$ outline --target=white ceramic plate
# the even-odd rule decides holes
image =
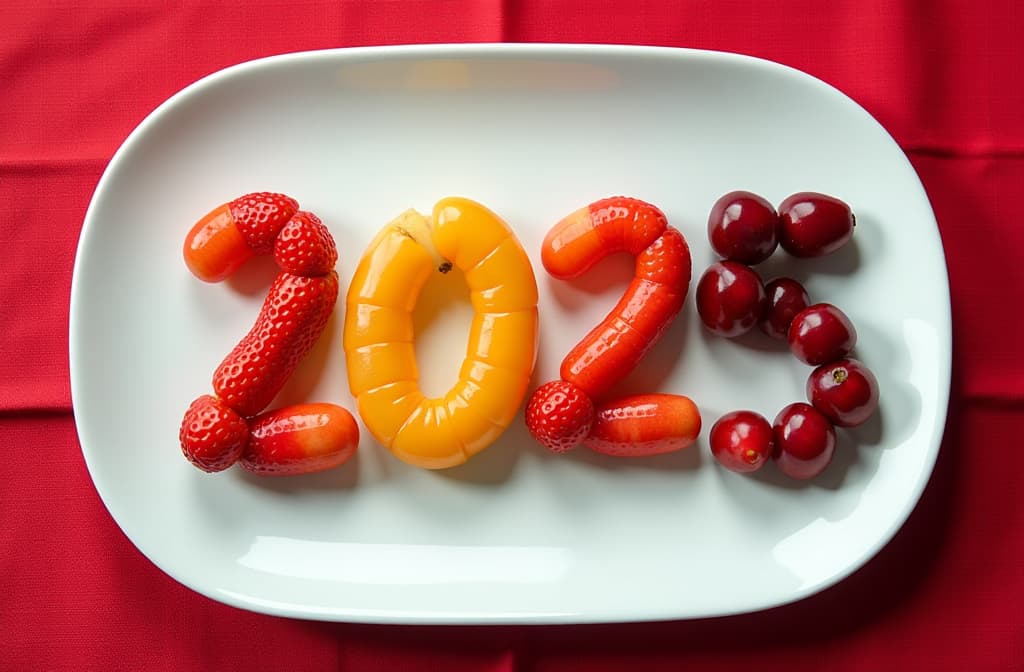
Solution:
[[[142,123],[113,157],[88,210],[76,262],[71,300],[70,355],[74,405],[83,454],[102,500],[131,541],[168,575],[211,598],[251,610],[313,619],[414,623],[562,623],[706,617],[767,608],[813,594],[848,575],[878,551],[907,519],[930,475],[941,438],[948,398],[951,348],[948,284],[936,223],[917,175],[890,136],[858,105],[813,77],[768,62],[722,53],[628,47],[471,45],[341,50],[289,55],[239,65],[204,79],[170,99]],[[828,259],[796,263],[779,252],[762,270],[802,278],[815,298],[842,306],[859,328],[858,355],[879,377],[883,402],[876,420],[842,435],[839,455],[826,474],[810,484],[789,483],[770,468],[755,478],[725,472],[710,459],[706,433],[720,413],[749,407],[771,417],[786,403],[801,400],[807,369],[766,338],[719,339],[702,332],[690,297],[675,327],[622,389],[687,393],[702,409],[705,428],[696,447],[675,455],[629,462],[585,453],[549,456],[529,439],[520,417],[498,443],[464,467],[437,474],[405,466],[364,436],[358,458],[333,473],[263,481],[236,470],[205,476],[183,460],[176,439],[181,415],[192,398],[209,390],[211,371],[250,326],[272,278],[272,264],[258,262],[224,285],[205,285],[190,276],[181,259],[181,241],[194,220],[216,205],[251,190],[282,190],[322,217],[339,242],[344,287],[374,231],[408,206],[427,211],[443,195],[460,194],[482,201],[510,221],[534,260],[541,291],[541,346],[535,382],[554,379],[562,355],[615,303],[631,272],[629,259],[611,259],[577,284],[547,279],[538,260],[541,237],[558,218],[597,198],[622,193],[656,202],[691,241],[695,280],[712,258],[705,232],[707,213],[717,196],[742,187],[778,202],[794,191],[819,190],[845,198],[859,215],[854,245]],[[418,351],[427,390],[445,390],[462,355],[471,311],[455,280],[432,285],[432,298],[420,303]],[[334,401],[350,408],[337,319],[280,399]]]

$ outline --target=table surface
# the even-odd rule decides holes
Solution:
[[[1024,508],[1018,505],[1015,465],[1002,451],[1014,450],[1024,413],[1024,362],[1014,351],[1024,334],[1024,321],[1013,308],[1024,282],[1019,250],[1024,234],[1016,208],[1024,184],[1024,11],[1015,2],[737,1],[540,2],[536,0],[350,0],[335,2],[46,3],[0,2],[0,102],[0,249],[10,251],[0,278],[0,434],[8,476],[0,494],[1,670],[185,669],[528,670],[678,669],[685,665],[757,670],[864,669],[1024,670]],[[932,200],[945,248],[951,287],[954,351],[950,414],[934,475],[913,515],[889,545],[851,577],[812,598],[771,610],[726,618],[646,624],[516,627],[381,626],[308,622],[249,613],[203,598],[164,575],[132,546],[106,512],[90,480],[78,445],[68,383],[67,324],[72,267],[84,213],[104,167],[129,132],[160,102],[202,76],[252,58],[320,48],[439,42],[579,42],[679,46],[750,54],[802,69],[845,92],[875,116],[905,150]]]

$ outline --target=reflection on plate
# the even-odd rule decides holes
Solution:
[[[421,623],[591,622],[703,617],[760,609],[805,597],[847,576],[881,548],[909,515],[932,471],[946,413],[950,366],[948,284],[935,220],[918,179],[896,144],[870,116],[843,95],[807,75],[770,63],[733,55],[672,49],[578,46],[469,45],[343,50],[298,54],[249,63],[212,75],[170,99],[141,124],[112,159],[88,210],[75,268],[71,312],[72,391],[82,448],[97,490],[126,535],[160,568],[195,591],[239,607],[282,615],[331,620]],[[193,221],[217,204],[255,189],[285,191],[322,217],[340,244],[339,273],[346,283],[373,232],[406,207],[428,208],[443,195],[465,195],[485,203],[512,224],[535,261],[541,290],[541,347],[535,381],[552,379],[564,354],[616,301],[630,272],[629,260],[611,259],[578,283],[556,283],[545,276],[537,258],[544,233],[558,218],[596,198],[621,192],[655,202],[691,241],[695,278],[713,258],[705,237],[706,214],[717,196],[734,189],[750,189],[777,203],[793,191],[818,190],[847,200],[859,215],[855,243],[830,258],[796,263],[779,253],[760,268],[766,278],[786,272],[805,282],[814,299],[834,302],[849,314],[859,329],[858,355],[879,375],[883,401],[877,419],[842,436],[836,462],[810,485],[789,483],[770,470],[752,478],[721,471],[709,458],[706,429],[696,446],[681,454],[623,462],[580,451],[558,458],[531,442],[520,418],[495,445],[463,467],[435,474],[402,465],[364,436],[358,457],[338,471],[293,479],[264,481],[235,470],[210,477],[195,470],[179,454],[176,428],[191,398],[208,391],[213,368],[252,324],[272,272],[259,262],[222,285],[205,285],[190,277],[181,260],[181,241]],[[765,338],[711,338],[699,327],[691,297],[677,323],[622,389],[687,393],[701,406],[706,428],[726,410],[750,408],[769,416],[801,396],[808,369]],[[462,355],[470,311],[457,286],[438,286],[434,300],[419,306],[419,352],[426,390],[446,388]],[[350,407],[337,318],[281,399],[334,401]],[[911,278],[903,262],[911,249],[915,259]]]

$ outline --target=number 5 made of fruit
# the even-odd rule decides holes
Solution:
[[[538,328],[537,285],[529,258],[514,233],[502,219],[480,204],[465,198],[451,197],[438,201],[429,217],[410,209],[384,227],[372,241],[356,268],[347,296],[343,341],[350,390],[357,401],[357,410],[370,434],[402,461],[428,469],[441,469],[459,465],[494,442],[514,419],[525,396],[536,358]],[[465,357],[456,382],[441,398],[429,398],[420,390],[414,344],[413,314],[420,292],[432,272],[448,273],[454,266],[464,273],[474,314]]]

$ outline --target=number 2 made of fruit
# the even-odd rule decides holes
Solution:
[[[676,451],[693,444],[702,426],[698,408],[687,396],[653,393],[614,398],[614,386],[637,366],[671,326],[683,306],[692,275],[689,246],[681,232],[669,225],[664,213],[654,205],[635,198],[616,197],[599,200],[566,216],[549,231],[542,245],[541,258],[545,270],[556,279],[568,280],[581,276],[602,259],[614,253],[627,252],[635,257],[635,274],[616,307],[567,354],[560,365],[560,379],[543,384],[532,395],[526,408],[526,422],[532,436],[550,450],[560,454],[581,443],[595,452],[624,457],[637,457]]]
[[[297,201],[283,194],[262,192],[246,194],[209,212],[194,225],[185,239],[183,254],[186,265],[197,278],[210,283],[225,280],[253,256],[272,254],[280,270],[271,286],[253,327],[224,359],[212,375],[213,394],[199,395],[185,411],[178,436],[184,456],[203,472],[219,472],[237,463],[245,470],[268,477],[315,472],[338,466],[354,455],[359,441],[359,429],[349,411],[335,404],[307,403],[264,411],[320,337],[332,313],[338,296],[337,251],[333,237],[315,214],[300,210]]]

